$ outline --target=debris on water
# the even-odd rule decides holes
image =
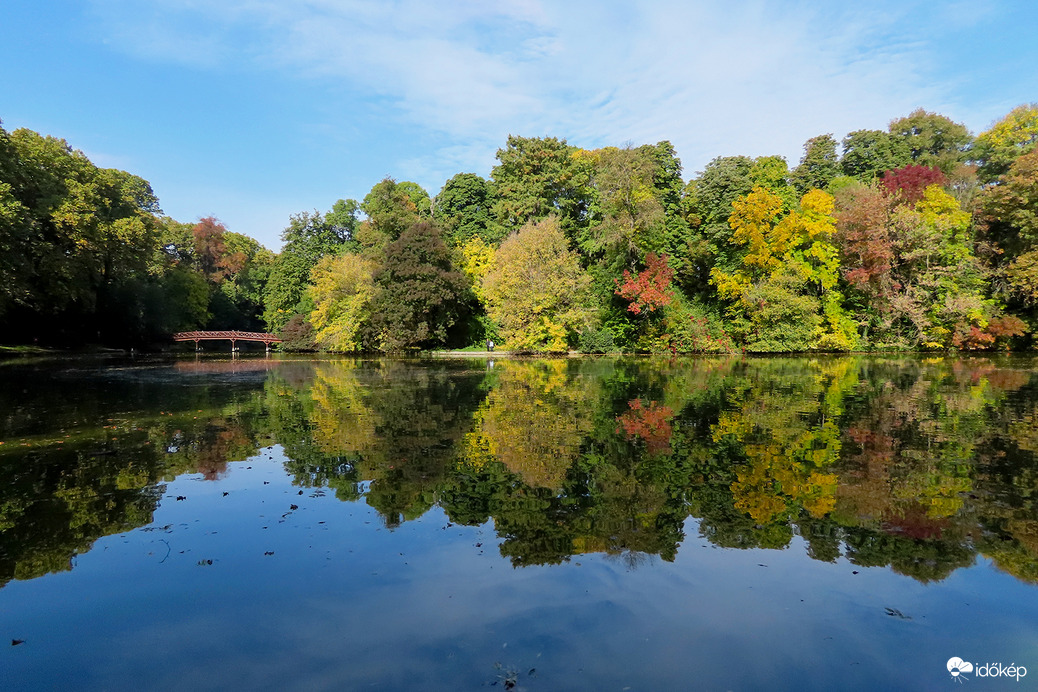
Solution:
[[[199,560],[197,563],[198,566],[208,566],[213,564],[213,560],[211,559],[206,559],[202,560]]]
[[[187,499],[186,496],[177,496],[176,499],[178,501],[182,501]]]
[[[290,510],[297,510],[298,508],[298,506],[294,504],[291,504],[290,506]]]
[[[901,619],[909,620],[913,619],[911,617],[904,614],[899,610],[887,607],[883,608],[885,609],[887,615]]]

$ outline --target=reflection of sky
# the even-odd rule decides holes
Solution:
[[[1038,590],[994,569],[985,559],[937,583],[923,584],[885,569],[810,561],[799,538],[786,550],[724,550],[705,543],[692,519],[675,563],[652,559],[630,571],[624,560],[602,555],[576,555],[564,566],[515,568],[499,555],[493,527],[450,526],[439,508],[390,532],[369,507],[289,484],[278,449],[232,465],[224,479],[205,483],[197,473],[169,484],[153,524],[143,529],[102,539],[67,572],[10,584],[0,591],[0,636],[26,640],[21,646],[0,646],[0,689],[385,689],[428,690],[471,689],[502,680],[516,670],[522,690],[599,689],[949,689],[945,661],[956,655],[968,661],[1026,665],[1038,676]],[[888,616],[887,607],[911,618]]]

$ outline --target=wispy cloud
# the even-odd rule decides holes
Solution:
[[[772,3],[732,0],[723,4],[679,1],[549,3],[536,0],[429,2],[418,0],[375,2],[320,0],[154,0],[97,0],[95,7],[114,45],[148,59],[187,62],[199,68],[271,71],[311,81],[316,87],[348,94],[343,98],[388,100],[397,122],[434,132],[438,148],[396,163],[438,182],[457,171],[484,167],[508,134],[555,135],[585,147],[671,139],[691,172],[716,155],[779,153],[796,161],[802,142],[818,133],[880,127],[919,104],[938,109],[950,104],[950,96],[931,76],[929,45],[912,37],[898,4],[840,9],[829,3]],[[951,21],[965,22],[970,15],[959,6]]]

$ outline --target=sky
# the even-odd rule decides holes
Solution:
[[[292,213],[329,210],[340,197],[361,200],[384,176],[417,182],[434,196],[455,173],[472,172],[488,178],[508,135],[557,137],[584,148],[672,141],[689,180],[715,156],[779,154],[795,166],[808,138],[829,132],[839,140],[852,130],[880,128],[920,107],[963,123],[977,135],[1018,104],[1038,101],[1038,3],[1028,0],[858,2],[731,0],[457,0],[0,0],[0,120],[7,131],[23,127],[64,139],[99,166],[126,170],[150,181],[166,214],[184,223],[215,215],[232,231],[250,235],[276,251]]]

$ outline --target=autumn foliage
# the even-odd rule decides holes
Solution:
[[[653,400],[645,406],[640,399],[635,399],[628,402],[629,410],[616,418],[619,425],[616,431],[619,435],[621,431],[631,440],[639,439],[645,443],[648,453],[653,454],[670,451],[670,441],[673,430],[670,422],[674,416],[674,410]]]
[[[668,266],[667,254],[659,255],[648,253],[646,259],[647,268],[633,277],[626,269],[623,273],[623,283],[615,279],[617,287],[615,294],[631,301],[626,310],[635,314],[640,314],[644,311],[653,312],[669,305],[674,298],[674,293],[670,286],[675,272]]]
[[[884,173],[880,181],[888,196],[911,206],[922,199],[926,188],[932,185],[945,186],[947,182],[947,178],[941,170],[935,167],[911,164],[906,166]]]

